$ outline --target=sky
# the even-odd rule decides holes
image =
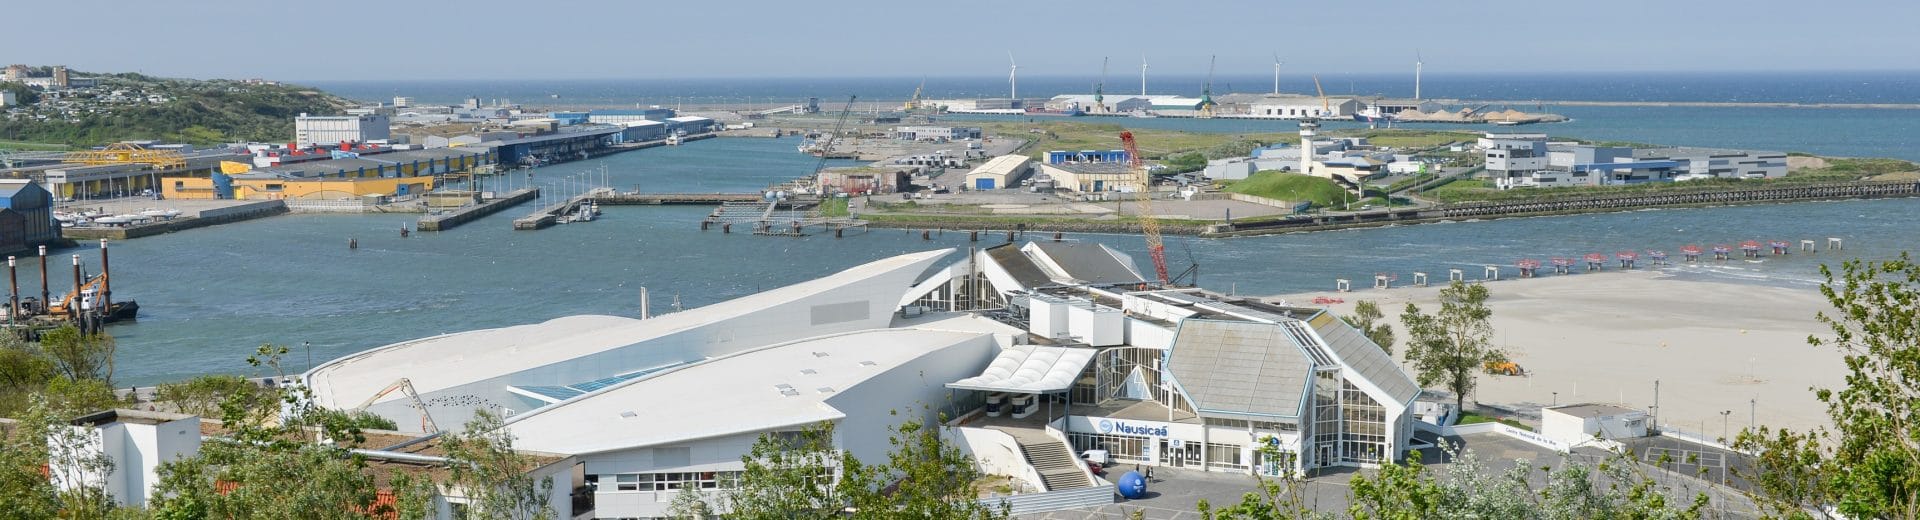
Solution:
[[[1920,2],[1909,0],[1850,1],[1827,4],[1777,0],[1638,0],[1582,2],[1527,0],[1296,2],[1269,1],[1159,2],[951,1],[946,2],[741,0],[670,2],[650,0],[451,1],[66,0],[11,3],[0,31],[0,62],[66,65],[81,71],[138,72],[168,77],[363,80],[990,76],[1006,73],[1011,52],[1023,76],[1097,75],[1102,57],[1112,57],[1116,71],[1137,71],[1142,54],[1155,74],[1205,75],[1211,55],[1222,72],[1243,75],[1271,71],[1276,54],[1286,70],[1323,74],[1405,72],[1419,55],[1429,74],[1482,74],[1514,72],[1920,70]]]

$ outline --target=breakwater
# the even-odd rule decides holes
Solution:
[[[99,239],[122,240],[144,237],[202,227],[261,218],[288,213],[288,208],[282,201],[272,200],[201,211],[198,216],[180,218],[141,225],[118,227],[75,227],[62,229],[62,235],[67,238],[79,240],[95,240]]]
[[[510,207],[536,198],[540,192],[539,188],[524,188],[510,193],[503,197],[437,214],[431,214],[421,217],[415,227],[421,231],[443,231],[500,211]]]

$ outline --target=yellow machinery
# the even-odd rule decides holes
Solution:
[[[1483,367],[1488,373],[1496,375],[1517,376],[1525,375],[1525,371],[1518,364],[1511,361],[1487,361]]]
[[[152,150],[129,143],[114,143],[100,150],[89,150],[68,152],[65,157],[65,162],[93,165],[120,164],[147,164],[154,170],[184,169],[186,165],[185,159],[180,153],[170,150]]]
[[[106,281],[107,275],[103,273],[95,276],[84,284],[77,291],[64,295],[48,303],[47,310],[49,315],[59,317],[65,317],[83,300],[91,300],[95,298]],[[98,302],[89,302],[90,306]]]
[[[1313,77],[1316,91],[1323,103],[1323,107],[1322,116],[1332,116],[1329,100],[1321,86],[1321,84],[1316,75]]]
[[[902,105],[901,111],[912,111],[920,108],[920,102],[925,82],[924,78],[921,83],[914,92],[911,98]]]

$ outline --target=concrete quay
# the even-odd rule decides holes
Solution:
[[[539,193],[539,188],[524,188],[510,193],[503,197],[496,198],[476,205],[467,206],[441,213],[431,213],[420,218],[416,225],[416,229],[422,231],[443,231],[536,198]]]

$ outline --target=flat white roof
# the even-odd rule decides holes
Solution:
[[[621,384],[584,397],[527,412],[512,419],[507,426],[516,437],[516,448],[572,454],[595,453],[806,425],[847,417],[827,401],[836,395],[900,365],[942,349],[988,336],[986,332],[905,328],[862,331],[812,338],[751,350],[671,370]],[[880,410],[856,410],[862,413],[885,413]]]
[[[991,159],[980,166],[968,172],[969,176],[982,174],[1001,175],[1008,175],[1022,167],[1032,159],[1023,155],[1003,155]]]
[[[559,318],[542,323],[441,335],[380,347],[330,361],[312,369],[303,375],[317,405],[333,408],[352,407],[401,378],[409,378],[415,389],[424,394],[608,351],[713,322],[782,305],[798,299],[868,281],[902,269],[918,269],[954,250],[943,249],[895,256],[860,265],[835,274],[702,307],[641,320],[623,317],[586,315]],[[396,391],[381,400],[388,401],[405,398]]]

